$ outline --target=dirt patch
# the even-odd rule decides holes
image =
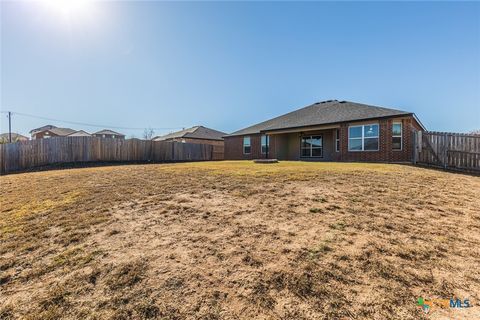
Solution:
[[[266,166],[247,162],[211,162],[207,163],[90,168],[22,174],[1,177],[0,262],[0,318],[31,318],[192,319],[350,319],[417,319],[424,314],[416,304],[417,297],[470,299],[474,307],[465,310],[445,309],[433,310],[429,318],[479,317],[480,262],[480,178],[406,166],[392,165],[283,162]]]

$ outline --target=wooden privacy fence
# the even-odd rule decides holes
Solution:
[[[163,162],[213,160],[221,156],[214,154],[213,145],[199,144],[131,139],[117,139],[86,137],[58,137],[54,138],[33,140],[0,145],[0,170],[1,174],[54,164],[84,162]]]
[[[440,132],[419,132],[416,139],[416,145],[417,145],[415,158],[417,163],[451,169],[465,171],[476,172],[480,173],[480,136],[476,135]]]
[[[212,160],[224,160],[224,146],[223,144],[221,145],[212,145],[213,147]]]

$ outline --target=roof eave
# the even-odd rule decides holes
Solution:
[[[416,121],[424,131],[427,131],[426,127],[423,124],[416,115],[415,113],[412,113],[412,115]]]
[[[260,130],[256,132],[248,133],[233,133],[223,137],[231,137],[249,135],[255,134],[259,134],[271,132],[287,130],[304,129],[321,126],[336,125],[344,123],[363,121],[377,119],[385,119],[397,117],[402,116],[413,116],[417,119],[414,113],[410,112],[400,113],[400,114],[384,116],[380,117],[371,117],[361,118],[345,121],[341,121],[325,123],[315,124],[310,125],[306,126],[302,126],[286,127],[270,129]],[[416,121],[424,128],[420,121]]]

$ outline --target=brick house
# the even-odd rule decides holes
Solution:
[[[227,135],[226,133],[212,129],[202,126],[195,126],[190,128],[175,132],[162,136],[158,136],[152,139],[154,141],[173,141],[185,143],[208,144],[213,146],[212,151],[212,160],[224,160],[224,141],[223,136]]]
[[[48,129],[43,129],[41,128],[32,130],[31,133],[32,139],[42,139],[56,137],[65,137],[78,131],[68,128],[60,128],[52,126],[44,126],[47,127],[52,127]]]
[[[32,139],[34,139],[36,138],[36,134],[39,132],[55,128],[57,128],[56,126],[52,125],[46,125],[44,126],[30,130],[29,132],[31,136]]]
[[[237,131],[224,137],[225,141],[225,160],[273,158],[284,160],[339,161],[392,162],[411,162],[413,158],[413,140],[415,131],[421,131],[426,130],[414,113],[346,101],[328,100],[311,105],[286,114]]]
[[[153,138],[152,140],[157,141],[172,141],[188,143],[211,144],[211,145],[222,146],[224,145],[224,141],[223,136],[228,135],[226,133],[212,129],[202,126],[195,126],[190,128],[185,129],[162,136],[158,136]]]
[[[100,131],[99,131],[92,134],[93,137],[104,138],[123,139],[125,139],[125,135],[124,134],[113,131],[111,130],[105,129]]]

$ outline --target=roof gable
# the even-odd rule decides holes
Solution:
[[[76,131],[68,135],[69,136],[73,136],[80,137],[85,136],[89,137],[92,135],[87,132],[83,130],[79,130],[77,131]]]
[[[37,132],[34,133],[37,134],[43,132],[50,132],[58,136],[66,136],[76,131],[77,130],[75,130],[68,128],[60,128],[57,127]]]
[[[327,101],[319,102],[266,121],[254,125],[237,131],[231,134],[231,136],[238,135],[253,134],[265,131],[291,128],[304,127],[361,120],[413,114],[410,112],[346,101],[329,100]]]
[[[29,133],[31,134],[47,130],[55,128],[57,128],[56,126],[52,125],[46,125],[44,126],[30,130]]]
[[[120,136],[124,136],[124,134],[119,133],[112,130],[106,129],[102,129],[104,130],[101,130],[97,132],[93,133],[93,135],[100,135],[104,134]]]

